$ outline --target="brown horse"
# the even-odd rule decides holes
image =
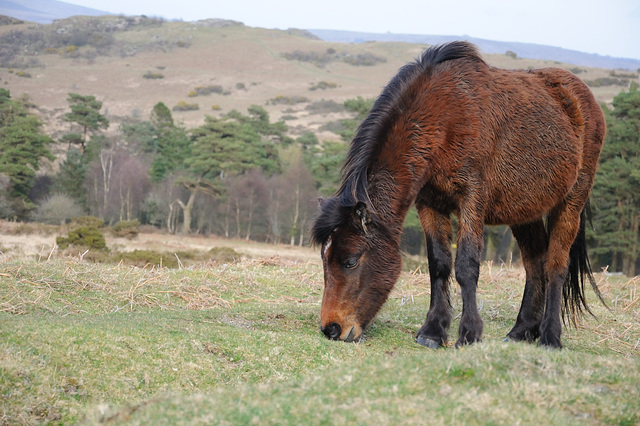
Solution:
[[[449,295],[452,233],[451,214],[458,217],[457,250],[454,267],[463,302],[457,346],[481,341],[483,324],[475,304],[484,225],[509,224],[519,246],[527,278],[518,319],[506,339],[534,341],[539,337],[542,345],[561,347],[561,315],[573,320],[586,309],[584,282],[586,276],[602,301],[586,258],[584,218],[605,132],[604,115],[586,85],[566,70],[552,68],[526,71],[501,70],[485,64],[474,45],[464,42],[455,42],[426,49],[420,59],[403,67],[381,93],[353,140],[342,173],[341,185],[335,197],[321,201],[320,213],[312,229],[312,240],[321,247],[325,284],[321,310],[321,330],[328,338],[347,341],[358,339],[386,300],[401,270],[400,240],[404,218],[412,204],[416,205],[426,238],[431,290],[430,307],[424,324],[417,332],[417,343],[434,348],[446,344],[451,318]]]

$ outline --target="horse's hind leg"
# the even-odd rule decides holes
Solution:
[[[438,213],[428,208],[418,206],[419,217],[425,233],[428,263],[431,285],[431,294],[429,310],[424,325],[418,330],[416,339],[419,344],[435,349],[445,344],[447,340],[447,334],[451,321],[451,310],[449,296],[449,280],[452,266],[451,243],[451,225],[449,217]]]
[[[506,335],[509,340],[520,341],[525,340],[529,342],[535,341],[540,336],[540,326],[544,311],[544,300],[546,281],[544,267],[547,254],[548,244],[547,232],[542,221],[542,220],[531,223],[511,226],[512,233],[517,240],[526,274],[525,288],[519,313],[514,328]]]
[[[548,280],[546,292],[545,310],[540,328],[540,344],[558,348],[562,347],[560,336],[562,331],[561,314],[563,295],[563,290],[568,272],[570,250],[579,231],[581,210],[582,206],[578,207],[567,202],[549,215],[549,247],[545,269]]]

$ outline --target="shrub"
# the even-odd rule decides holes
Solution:
[[[161,253],[149,250],[135,250],[131,252],[125,252],[119,253],[113,256],[113,259],[118,262],[122,261],[127,264],[135,266],[143,267],[148,264],[153,265],[161,265],[167,267],[177,267],[177,261],[171,253]]]
[[[316,114],[337,113],[344,112],[345,108],[344,104],[335,102],[334,100],[323,100],[325,99],[311,103],[311,104],[306,107],[306,110]]]
[[[323,90],[337,88],[338,86],[337,84],[333,82],[321,81],[317,83],[311,83],[309,90],[313,91],[316,90]]]
[[[34,221],[50,224],[63,224],[68,222],[72,219],[83,215],[84,213],[83,209],[70,197],[64,194],[54,194],[47,198],[41,203],[39,204],[32,217]]]
[[[345,54],[343,57],[343,62],[351,65],[358,66],[373,66],[379,63],[384,63],[387,61],[385,58],[375,55],[371,53],[366,53],[362,54],[353,55]]]
[[[133,239],[139,235],[139,221],[136,219],[129,221],[119,221],[112,227],[112,231],[115,236],[129,239]]]
[[[598,78],[594,80],[588,80],[584,82],[591,87],[615,86],[623,86],[623,87],[628,85],[628,81],[624,79],[617,78],[611,77],[601,77],[603,78]]]
[[[634,73],[630,73],[618,72],[614,70],[613,69],[610,73],[611,78],[612,77],[615,77],[627,79],[634,79],[638,77],[638,75]]]
[[[18,71],[14,74],[20,77],[27,78],[31,78],[32,76],[31,74],[23,70],[19,71]]]
[[[293,105],[298,103],[302,103],[309,102],[308,98],[304,96],[297,96],[299,95],[289,96],[279,95],[271,99],[267,102],[273,105]]]
[[[155,72],[149,71],[143,75],[143,78],[148,79],[162,79],[164,78],[164,74]]]
[[[197,256],[192,252],[178,252],[174,253],[168,252],[160,252],[149,250],[135,250],[131,252],[122,252],[111,256],[111,260],[118,263],[122,261],[123,263],[135,266],[142,267],[149,265],[156,265],[171,268],[176,268],[180,266],[178,259],[182,262],[193,259]]]
[[[65,249],[71,246],[75,246],[91,248],[99,250],[106,250],[106,242],[103,234],[95,227],[87,226],[83,226],[69,231],[68,236],[64,237],[60,236],[56,238],[56,243],[61,249]]]
[[[190,91],[188,95],[190,97],[201,96],[205,96],[214,93],[221,94],[225,95],[230,93],[224,91],[224,88],[220,85],[210,85],[206,86],[201,86],[195,87],[195,89]]]
[[[287,52],[282,54],[283,57],[289,60],[295,60],[303,62],[309,62],[314,64],[319,67],[323,67],[331,62],[342,62],[356,66],[372,66],[378,63],[383,63],[387,61],[385,58],[370,53],[354,54],[347,52],[336,53],[335,49],[330,48],[325,52],[305,52],[298,50],[291,52]]]
[[[91,227],[100,228],[104,226],[104,222],[102,219],[92,216],[82,216],[73,218],[71,222],[71,226],[75,228],[78,227]]]
[[[211,261],[223,263],[237,262],[237,261],[241,260],[241,255],[233,249],[229,247],[214,247],[208,252]]]
[[[67,57],[76,58],[79,56],[79,50],[77,46],[75,45],[71,45],[64,48],[61,52],[62,55]]]
[[[51,225],[40,223],[30,223],[18,222],[20,223],[11,222],[12,226],[7,229],[2,229],[2,233],[12,235],[51,235],[60,232],[60,229],[58,225]]]
[[[199,104],[195,103],[188,103],[184,101],[180,101],[179,103],[175,105],[172,109],[174,111],[188,111],[199,110]]]

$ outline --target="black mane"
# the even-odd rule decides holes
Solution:
[[[428,75],[436,65],[447,61],[464,58],[469,58],[482,61],[477,49],[472,43],[457,41],[431,47],[423,52],[422,56],[415,61],[402,67],[383,90],[375,102],[368,116],[361,124],[354,138],[342,169],[342,177],[340,186],[336,194],[341,199],[342,205],[353,205],[359,201],[369,202],[368,191],[368,170],[373,155],[381,142],[380,137],[391,124],[398,113],[398,106],[405,92],[415,81],[420,76]]]
[[[340,186],[333,199],[325,200],[321,207],[321,212],[312,229],[312,241],[316,244],[322,244],[336,227],[340,226],[344,220],[341,216],[342,209],[336,207],[354,206],[360,200],[370,205],[368,190],[368,171],[373,158],[382,141],[381,137],[397,117],[399,110],[398,106],[407,90],[416,80],[420,76],[429,75],[435,66],[444,62],[457,59],[466,58],[483,61],[476,47],[468,42],[457,41],[430,47],[416,61],[403,66],[382,91],[365,120],[361,123],[352,142],[344,164],[342,168],[342,176]]]

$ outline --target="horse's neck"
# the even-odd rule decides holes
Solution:
[[[398,185],[397,181],[387,169],[376,173],[371,176],[369,182],[369,196],[371,204],[375,214],[389,227],[398,233],[401,232],[405,217],[415,198],[411,187]]]
[[[417,195],[429,175],[428,170],[432,169],[431,160],[423,146],[418,149],[413,145],[417,143],[425,144],[430,143],[424,138],[410,137],[412,129],[408,129],[404,126],[397,126],[397,135],[388,135],[381,148],[377,160],[373,164],[369,178],[369,196],[373,206],[379,216],[387,223],[401,230],[406,214],[415,201]],[[406,155],[412,152],[426,152],[422,155]],[[412,122],[408,118],[404,122]]]

